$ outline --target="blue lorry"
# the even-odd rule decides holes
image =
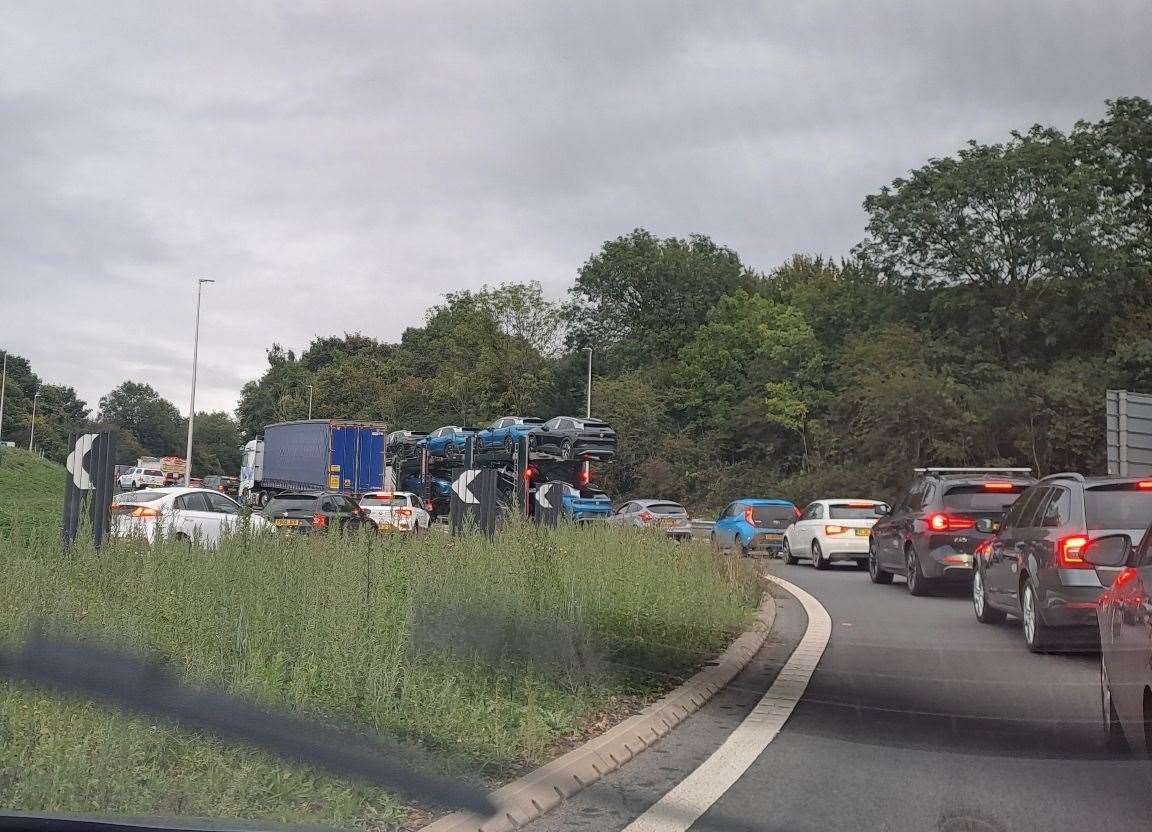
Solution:
[[[267,425],[262,436],[245,444],[241,473],[240,496],[250,502],[262,505],[270,496],[286,491],[337,491],[354,496],[388,488],[386,458],[388,429],[385,424],[345,420],[305,420]]]

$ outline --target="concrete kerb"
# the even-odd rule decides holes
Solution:
[[[570,797],[626,763],[658,741],[697,710],[736,676],[762,647],[774,622],[777,607],[771,596],[765,593],[753,625],[730,644],[713,665],[706,667],[661,699],[598,737],[493,792],[491,798],[498,811],[488,819],[462,812],[449,815],[421,828],[420,832],[508,832],[522,827],[546,813]]]

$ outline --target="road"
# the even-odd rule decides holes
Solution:
[[[802,699],[783,730],[751,766],[691,828],[695,830],[921,830],[1152,829],[1152,763],[1108,756],[1098,733],[1098,658],[1092,654],[1035,656],[1025,650],[1017,624],[990,627],[975,622],[966,593],[910,598],[899,578],[890,586],[871,585],[865,572],[844,565],[825,572],[769,560],[765,568],[815,595],[833,619],[832,638]],[[658,746],[534,824],[533,830],[623,829],[715,750],[765,691],[807,625],[802,607],[783,595],[770,643],[732,686]]]

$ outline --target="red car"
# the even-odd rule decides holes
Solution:
[[[1115,748],[1126,746],[1138,754],[1152,755],[1152,531],[1146,531],[1139,544],[1134,547],[1126,534],[1113,534],[1094,539],[1083,550],[1083,558],[1095,567],[1102,585],[1106,587],[1098,602],[1097,612],[1101,649],[1100,689],[1101,693],[1101,715],[1109,743]]]

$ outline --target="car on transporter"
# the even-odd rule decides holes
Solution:
[[[1036,482],[1029,468],[933,468],[916,468],[913,482],[889,512],[873,525],[869,539],[868,564],[870,578],[875,583],[890,584],[895,574],[905,576],[910,595],[925,595],[941,583],[965,583],[972,580],[976,548],[992,537],[993,532],[977,529],[977,521],[983,519],[998,520],[1027,488]]]
[[[800,516],[800,512],[791,501],[776,499],[745,499],[735,500],[725,508],[715,522],[709,538],[712,546],[721,551],[738,551],[745,557],[759,550],[773,556],[782,552],[785,529]]]
[[[785,532],[782,553],[787,564],[794,564],[804,557],[817,569],[826,569],[835,561],[855,561],[862,569],[867,567],[871,528],[888,509],[887,503],[870,499],[823,499],[811,502]]]
[[[478,450],[489,450],[502,449],[511,454],[518,439],[522,436],[536,433],[545,424],[545,420],[536,417],[514,416],[505,416],[495,420],[487,427],[476,434],[476,445]]]
[[[977,528],[996,531],[996,536],[978,554],[973,582],[973,604],[976,618],[983,623],[998,624],[1009,615],[1020,618],[1026,646],[1034,652],[1095,646],[1098,604],[1106,586],[1100,579],[1107,567],[1095,566],[1083,557],[1086,546],[1098,538],[1121,535],[1132,545],[1140,541],[1152,515],[1152,479],[1084,476],[1078,473],[1060,473],[1044,477],[1040,482],[1026,490],[1000,521],[980,520]]]

